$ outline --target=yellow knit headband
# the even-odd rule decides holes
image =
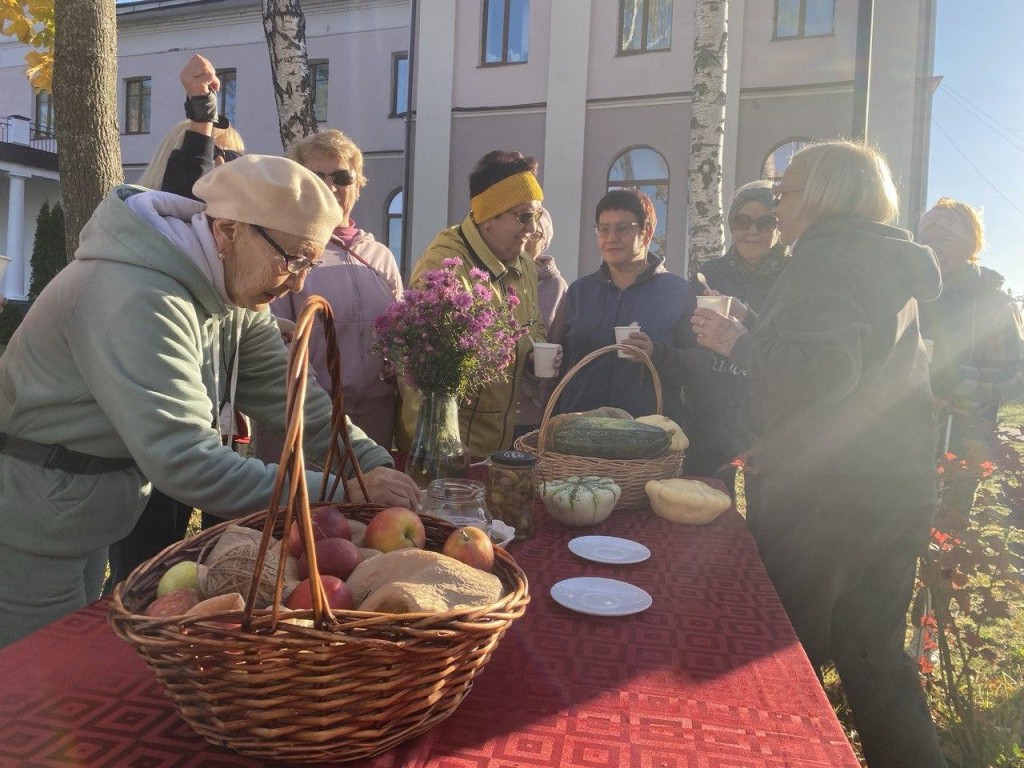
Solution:
[[[533,201],[543,201],[543,190],[532,172],[525,171],[503,179],[472,198],[470,202],[470,208],[474,221],[478,224],[493,218],[519,205]]]

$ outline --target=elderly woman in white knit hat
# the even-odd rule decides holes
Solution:
[[[99,597],[108,545],[129,532],[147,500],[152,483],[178,499],[228,519],[266,507],[277,467],[243,457],[222,444],[217,419],[225,399],[272,428],[284,429],[286,350],[267,304],[284,293],[300,288],[342,215],[328,187],[311,172],[284,158],[249,155],[215,169],[197,182],[193,190],[201,202],[166,193],[119,186],[106,197],[83,230],[75,260],[54,279],[37,299],[0,361],[0,648]],[[394,470],[388,452],[350,426],[356,452],[376,502],[412,506],[419,494],[409,479]],[[305,451],[322,461],[328,449],[331,403],[311,379],[305,400]],[[310,472],[310,486],[319,487],[322,475]]]

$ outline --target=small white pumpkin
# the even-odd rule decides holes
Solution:
[[[603,521],[611,514],[621,495],[621,488],[612,479],[595,476],[574,476],[561,480],[553,480],[545,481],[540,484],[540,496],[548,513],[557,521],[569,526],[588,526],[595,525]]]
[[[659,427],[668,433],[671,439],[669,449],[672,451],[685,451],[689,445],[689,440],[685,433],[677,423],[665,416],[653,414],[636,418],[635,421],[649,425]]]

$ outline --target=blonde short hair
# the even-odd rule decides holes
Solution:
[[[811,222],[832,216],[851,216],[885,224],[896,221],[899,214],[898,194],[886,159],[877,149],[864,144],[847,141],[831,141],[811,145],[794,154],[789,167],[806,169],[807,174],[798,213]]]
[[[157,147],[151,160],[136,184],[151,189],[160,190],[166,170],[167,163],[173,150],[182,148],[186,129],[191,125],[191,121],[185,120],[175,125],[165,136]],[[221,148],[241,152],[245,151],[244,141],[238,131],[232,126],[222,129],[214,127],[213,132],[213,138],[216,145]]]
[[[287,157],[305,166],[312,155],[323,155],[342,162],[355,172],[357,185],[360,189],[365,186],[368,180],[363,171],[364,167],[363,154],[357,145],[342,131],[335,129],[327,129],[298,140],[288,148]]]
[[[981,212],[970,204],[947,197],[941,197],[934,205],[929,212],[946,210],[955,215],[958,221],[963,223],[961,228],[968,230],[972,237],[968,242],[972,245],[973,251],[968,260],[971,263],[978,263],[979,255],[985,246],[984,229]]]

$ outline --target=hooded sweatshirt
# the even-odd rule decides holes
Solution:
[[[75,260],[50,283],[33,306],[0,360],[0,431],[43,444],[56,444],[94,456],[135,459],[144,478],[172,497],[228,518],[262,509],[268,502],[277,466],[245,458],[222,445],[217,418],[227,393],[233,367],[237,372],[236,406],[271,428],[283,431],[287,353],[271,314],[230,307],[201,264],[205,256],[187,253],[124,201],[144,190],[126,186],[113,189],[84,228]],[[131,510],[95,497],[94,489],[105,487],[101,477],[79,475],[57,483],[57,490],[69,483],[82,486],[81,498],[48,500],[88,507],[88,513],[70,522],[29,509],[6,488],[0,488],[0,541],[29,549],[48,537],[56,549],[101,547],[127,533],[142,509],[148,490],[141,490],[139,507]],[[310,379],[305,402],[305,449],[309,457],[324,458],[329,442],[331,404],[327,395]],[[391,463],[389,454],[350,426],[358,459],[364,471]],[[163,210],[174,230],[186,231],[193,212]],[[11,465],[64,475],[0,454],[0,468],[6,476]],[[321,475],[308,472],[311,492],[318,492]]]
[[[887,481],[919,499],[934,493],[934,422],[927,364],[918,326],[917,302],[933,299],[941,289],[940,271],[930,250],[912,242],[909,232],[860,219],[836,217],[812,223],[795,244],[790,265],[779,276],[752,331],[737,339],[729,359],[748,372],[751,387],[747,423],[758,438],[750,457],[751,468],[773,482],[774,488],[807,487],[810,478],[822,489],[830,476]]]
[[[339,228],[329,242],[318,267],[310,272],[301,292],[288,294],[272,303],[271,310],[276,316],[295,321],[305,301],[311,295],[323,296],[332,306],[337,343],[340,349],[346,411],[354,422],[380,444],[391,447],[396,414],[397,386],[383,379],[383,358],[370,350],[374,339],[374,321],[402,294],[402,280],[394,254],[369,233],[355,228]],[[319,319],[310,343],[310,362],[319,385],[329,392],[331,384],[326,358],[326,339]],[[257,439],[258,450],[263,457],[261,429]]]

